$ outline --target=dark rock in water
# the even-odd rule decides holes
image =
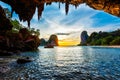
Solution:
[[[58,39],[57,35],[51,35],[48,41],[48,44],[55,46],[58,46]]]
[[[87,31],[83,31],[81,34],[81,40],[80,45],[87,45],[87,43],[86,43],[89,36],[88,37]]]
[[[40,46],[42,46],[46,45],[46,42],[44,38],[41,38],[40,41]]]
[[[44,48],[54,48],[54,46],[52,45],[45,45]]]
[[[17,61],[18,64],[22,64],[34,61],[28,57],[25,58],[19,58]]]

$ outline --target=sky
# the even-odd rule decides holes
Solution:
[[[80,36],[81,32],[85,30],[86,32],[87,30],[88,34],[89,36],[92,32],[107,31],[113,31],[118,29],[119,27],[120,29],[120,18],[104,12],[105,11],[95,10],[91,8],[85,4],[84,4],[79,5],[76,10],[75,6],[70,5],[69,11],[67,16],[65,12],[65,5],[63,4],[61,4],[61,8],[59,9],[58,3],[52,3],[52,5],[45,6],[45,8],[43,12],[42,17],[39,21],[38,19],[37,12],[37,8],[32,20],[31,21],[31,27],[38,29],[40,29],[40,38],[45,38],[47,40],[51,34],[56,34],[58,35],[59,43],[62,45],[75,45],[80,43]],[[0,3],[0,4],[2,7],[11,9],[10,6],[1,2]],[[18,19],[18,15],[14,13],[12,19]],[[27,23],[25,22],[19,22],[25,26],[27,26]]]

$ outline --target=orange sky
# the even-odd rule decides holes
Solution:
[[[59,46],[72,46],[76,45],[80,43],[80,40],[79,35],[76,39],[74,36],[74,38],[69,35],[58,35],[58,40]]]
[[[79,44],[81,42],[77,41],[67,40],[59,40],[58,42],[60,47],[61,46],[73,46]]]

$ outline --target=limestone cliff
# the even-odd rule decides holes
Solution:
[[[44,38],[41,38],[40,41],[40,46],[43,46],[47,44],[47,43]]]
[[[9,18],[8,20],[5,13],[1,6],[0,7],[0,31],[2,31],[11,30],[13,26],[12,25],[10,22]],[[5,33],[4,32],[4,34],[5,34]]]
[[[87,31],[84,31],[82,32],[80,38],[81,36],[81,40],[80,45],[86,45],[88,43],[86,43],[89,36],[88,37]]]
[[[58,46],[58,37],[55,35],[51,35],[48,41],[48,44],[50,44],[54,46]]]

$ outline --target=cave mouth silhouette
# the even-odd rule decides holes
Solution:
[[[112,1],[114,0],[28,0],[30,1],[24,0],[0,0],[1,1],[11,6],[12,10],[11,12],[13,15],[13,12],[17,12],[15,13],[18,14],[19,18],[19,20],[25,22],[23,21],[27,21],[28,23],[28,27],[30,27],[30,22],[33,17],[34,13],[35,15],[36,7],[38,11],[37,10],[38,14],[38,21],[41,18],[42,14],[42,13],[44,10],[45,5],[50,5],[54,2],[58,2],[59,3],[58,5],[60,9],[60,4],[63,3],[65,3],[65,9],[66,15],[68,14],[69,10],[69,5],[74,5],[75,7],[79,6],[79,5],[84,3],[88,5],[90,7],[97,10],[102,10],[106,12],[119,17],[120,15],[120,1],[118,0]],[[12,18],[12,15],[11,16]]]

